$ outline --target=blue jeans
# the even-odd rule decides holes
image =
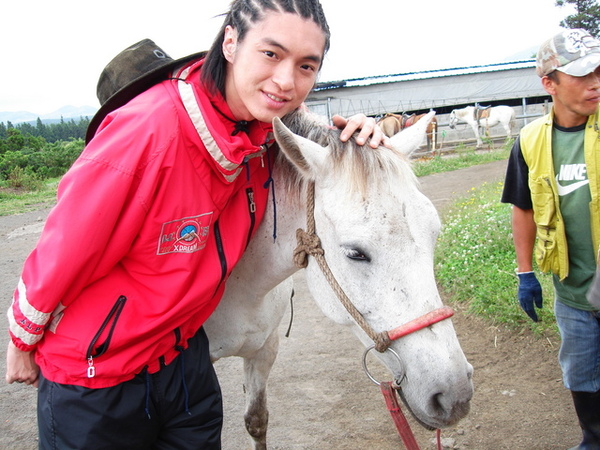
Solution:
[[[597,392],[600,388],[600,312],[579,310],[568,306],[559,301],[555,301],[555,314],[562,341],[559,353],[559,361],[562,371],[564,384],[567,389],[580,392]]]

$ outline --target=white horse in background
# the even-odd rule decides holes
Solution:
[[[477,140],[477,147],[482,147],[482,140],[480,136],[479,127],[485,128],[485,133],[489,138],[489,128],[501,124],[505,130],[507,138],[512,135],[512,129],[515,125],[515,112],[512,107],[504,105],[491,107],[481,110],[479,120],[476,115],[479,109],[471,105],[461,109],[456,109],[451,112],[449,118],[449,128],[454,129],[457,123],[464,122],[471,126]]]
[[[377,332],[392,329],[442,306],[434,277],[433,254],[440,223],[436,208],[420,190],[406,154],[383,147],[376,149],[358,146],[353,139],[344,145],[339,139],[339,131],[308,120],[306,114],[296,114],[284,120],[293,133],[278,119],[274,119],[274,130],[280,149],[273,170],[277,217],[271,201],[259,229],[227,282],[224,296],[215,312],[205,324],[213,361],[230,356],[243,357],[246,399],[245,423],[255,449],[265,449],[268,418],[266,399],[267,379],[278,352],[280,323],[288,305],[293,287],[291,275],[300,269],[293,263],[297,229],[306,227],[306,186],[314,181],[314,219],[325,257],[336,279],[369,326]],[[375,352],[401,388],[402,398],[417,419],[427,427],[440,428],[454,424],[468,413],[473,390],[472,367],[466,360],[450,320],[444,320],[391,343],[390,351]],[[323,313],[338,324],[351,328],[367,348],[374,343],[341,304],[314,259],[310,256],[305,273],[308,288]],[[434,113],[391,139],[395,147],[407,153],[417,148]],[[275,218],[277,237],[273,238]]]

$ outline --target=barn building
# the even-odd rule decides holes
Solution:
[[[466,124],[459,124],[454,130],[448,129],[448,116],[452,110],[478,104],[484,106],[510,105],[515,111],[517,120],[513,135],[526,123],[546,112],[552,98],[543,90],[540,80],[535,71],[535,60],[524,60],[488,65],[379,76],[319,83],[309,96],[306,103],[311,110],[328,117],[337,114],[347,117],[357,113],[363,113],[369,116],[380,117],[388,113],[423,113],[432,109],[436,111],[439,131],[447,142],[474,140],[474,134]],[[505,134],[501,125],[490,129],[491,136],[499,136]]]

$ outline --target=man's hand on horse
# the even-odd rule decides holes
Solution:
[[[344,143],[352,136],[355,131],[360,130],[360,131],[356,139],[357,144],[364,145],[370,137],[369,144],[373,149],[383,145],[387,147],[391,147],[391,143],[389,139],[383,132],[374,119],[362,114],[356,114],[347,119],[338,115],[334,115],[332,119],[334,125],[338,128],[342,130],[341,139]]]

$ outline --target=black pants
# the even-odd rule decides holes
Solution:
[[[149,449],[219,449],[223,415],[221,393],[217,378],[209,357],[208,340],[202,328],[189,342],[189,347],[169,365],[163,365],[159,372],[152,374],[144,372],[129,381],[110,388],[92,389],[78,386],[53,383],[41,377],[38,392],[39,449],[83,449],[87,450],[106,449],[116,450]]]

